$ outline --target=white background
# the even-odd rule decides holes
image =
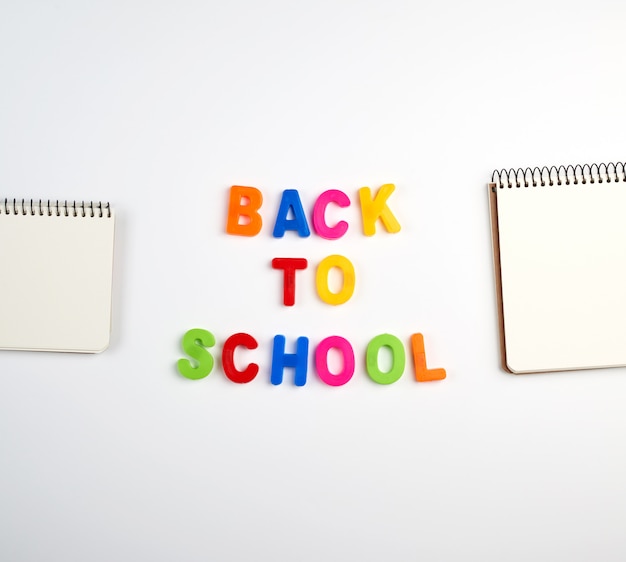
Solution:
[[[434,2],[366,1],[42,2],[6,0],[0,4],[0,183],[2,196],[112,201],[117,213],[112,342],[108,351],[96,356],[13,352],[0,353],[0,559],[12,561],[482,560],[623,560],[626,556],[626,373],[621,369],[514,377],[500,370],[486,186],[493,168],[624,160],[626,9],[623,2]],[[269,384],[272,336],[309,337],[312,345],[335,333],[350,339],[357,355],[356,374],[347,386],[332,389],[318,379],[312,366],[305,387]],[[246,386],[228,382],[218,365],[205,380],[188,381],[175,372],[183,333],[194,326],[212,330],[220,345],[234,332],[247,331],[259,339],[259,349],[239,355],[262,365],[258,378]],[[331,243],[318,237],[273,239],[271,231],[282,189],[298,189],[308,214],[319,192],[340,188],[354,200],[351,209],[330,214],[350,220],[347,237]],[[429,366],[447,368],[446,381],[416,384],[411,367],[393,386],[377,386],[364,373],[364,350],[370,338],[387,331],[407,342],[411,332],[424,333]],[[317,299],[313,270],[321,258],[334,252],[348,256],[357,268],[357,292],[345,306],[331,307]],[[264,230],[253,239],[225,235],[227,191],[234,184],[257,186],[264,192]],[[358,187],[397,184],[389,204],[403,227],[398,235],[362,236],[356,196]],[[289,310],[281,305],[280,275],[269,264],[275,256],[307,257],[311,266],[298,277],[297,305]]]

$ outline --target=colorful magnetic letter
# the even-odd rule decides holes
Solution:
[[[281,335],[274,336],[271,375],[271,382],[274,386],[281,384],[283,380],[283,372],[285,367],[291,367],[295,369],[294,381],[296,386],[304,386],[306,383],[308,364],[308,346],[309,340],[305,337],[298,337],[296,347],[297,349],[295,354],[285,354],[285,336]]]
[[[255,236],[260,232],[262,225],[262,216],[258,213],[263,201],[262,193],[257,189],[253,187],[237,186],[231,186],[226,230],[228,234],[246,236]],[[244,221],[240,225],[240,217],[244,217]]]
[[[419,333],[411,335],[411,342],[415,367],[415,377],[418,382],[424,382],[438,380],[442,380],[446,378],[446,372],[444,368],[428,369],[427,367],[426,358],[423,335]]]
[[[196,361],[193,363],[187,359],[179,359],[177,363],[177,367],[180,374],[188,379],[195,380],[201,379],[209,375],[212,370],[214,365],[214,361],[211,355],[205,348],[215,346],[215,339],[212,333],[202,329],[190,329],[184,335],[182,339],[182,345],[184,352]]]
[[[256,376],[259,370],[259,366],[254,363],[249,364],[242,372],[236,369],[234,361],[234,351],[239,345],[248,349],[256,349],[258,345],[257,341],[247,333],[236,333],[229,337],[224,344],[222,352],[222,367],[226,376],[232,381],[236,383],[247,383],[253,380]]]
[[[328,304],[335,305],[339,305],[348,301],[354,293],[355,285],[355,272],[352,264],[346,257],[339,255],[330,255],[325,258],[319,263],[316,274],[316,287],[320,299]],[[328,285],[328,275],[331,268],[336,267],[341,270],[343,277],[343,283],[342,287],[338,293],[332,293]]]
[[[346,384],[352,377],[354,373],[355,365],[354,351],[350,343],[345,339],[339,336],[330,336],[321,341],[317,347],[315,353],[315,364],[318,375],[323,382],[331,386],[340,386]],[[328,367],[328,353],[331,348],[336,348],[341,352],[343,359],[343,368],[339,373],[335,374],[331,373]]]
[[[285,190],[283,193],[273,232],[274,238],[282,238],[287,230],[292,230],[297,231],[300,237],[306,237],[310,236],[310,231],[299,195],[298,190]],[[287,218],[291,209],[294,218],[290,219]]]
[[[340,221],[333,227],[328,226],[325,219],[325,210],[329,203],[336,203],[339,207],[344,208],[350,206],[350,200],[346,194],[339,190],[327,190],[320,195],[316,201],[313,210],[313,226],[316,233],[320,236],[326,239],[337,239],[342,237],[348,229],[348,223],[344,221]]]
[[[363,231],[366,236],[373,236],[376,232],[376,223],[379,218],[389,233],[399,232],[401,228],[399,223],[387,205],[387,200],[394,191],[396,187],[392,184],[386,184],[381,186],[373,200],[372,200],[370,188],[366,187],[359,189],[363,226]]]
[[[283,280],[283,300],[284,306],[293,306],[295,302],[295,270],[303,270],[307,268],[308,264],[307,260],[303,258],[274,258],[272,261],[272,268],[284,271]]]
[[[404,371],[406,359],[404,348],[401,341],[395,336],[388,334],[381,334],[372,339],[367,346],[366,355],[366,370],[371,379],[380,384],[390,384],[395,382],[400,378]],[[390,369],[387,373],[382,372],[378,365],[378,358],[380,347],[388,347],[392,355],[392,365]]]

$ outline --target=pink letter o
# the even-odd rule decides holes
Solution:
[[[354,351],[350,343],[345,339],[339,336],[331,336],[321,341],[317,347],[315,353],[315,364],[318,375],[323,382],[331,386],[340,386],[345,384],[350,381],[354,373],[355,365]],[[343,357],[343,368],[340,373],[335,374],[331,373],[328,368],[327,358],[329,350],[333,348],[339,349]]]

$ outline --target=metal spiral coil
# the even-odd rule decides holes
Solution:
[[[621,162],[611,163],[558,166],[494,170],[491,182],[493,192],[498,188],[513,188],[561,185],[570,185],[619,182],[626,182],[626,164]]]
[[[103,218],[111,218],[111,213],[110,204],[101,202],[86,202],[50,200],[41,200],[11,199],[5,198],[2,204],[0,202],[0,215],[26,215],[78,217]]]

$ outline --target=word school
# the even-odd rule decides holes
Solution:
[[[379,334],[368,343],[365,354],[366,371],[371,380],[379,384],[385,385],[395,383],[404,374],[406,363],[406,355],[404,347],[400,339],[390,334]],[[317,375],[328,386],[343,386],[351,380],[355,371],[355,355],[351,343],[343,337],[335,335],[323,339],[317,346],[314,352],[314,362]],[[215,346],[216,342],[214,335],[207,330],[196,328],[186,332],[182,339],[182,348],[194,361],[184,358],[177,361],[177,367],[180,374],[191,380],[198,380],[207,377],[213,370],[215,361],[208,349]],[[304,386],[307,381],[309,354],[309,340],[306,336],[297,338],[295,353],[286,353],[286,338],[282,335],[275,335],[273,343],[270,380],[273,385],[282,385],[285,369],[290,368],[294,370],[294,382],[296,386]],[[259,348],[257,340],[247,333],[236,333],[227,338],[222,347],[221,360],[223,372],[230,381],[237,383],[248,383],[255,379],[259,371],[259,364],[251,363],[242,369],[236,369],[234,356],[237,348],[252,350]],[[413,358],[415,378],[418,382],[441,380],[447,376],[443,368],[427,369],[423,335],[415,332],[410,338],[410,346]],[[337,350],[341,357],[342,367],[337,373],[331,372],[328,363],[328,356],[331,349]],[[391,355],[391,366],[384,372],[379,366],[379,356],[381,348],[387,348]]]

